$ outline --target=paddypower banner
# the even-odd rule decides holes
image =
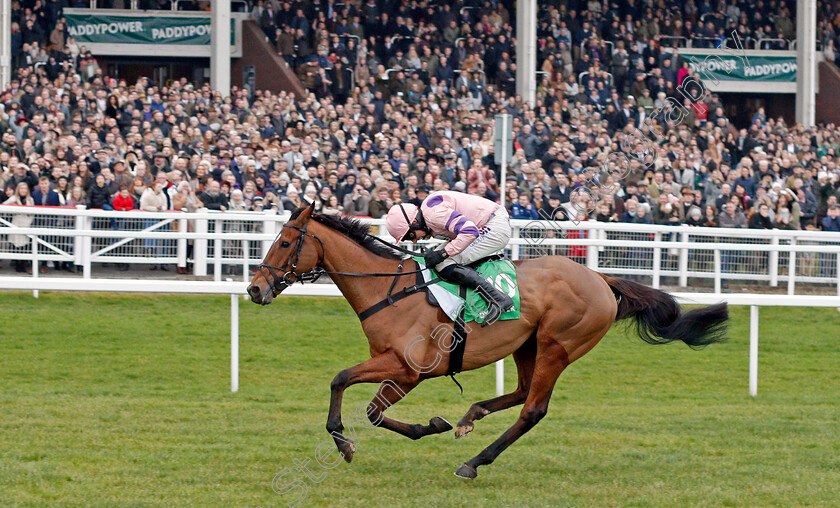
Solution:
[[[64,13],[68,23],[68,34],[76,39],[79,44],[93,43],[108,44],[164,44],[187,45],[209,45],[211,41],[211,22],[209,17],[155,16],[117,16],[90,14]],[[233,26],[231,30],[233,40]]]
[[[727,53],[720,51],[710,50],[709,54],[682,54],[682,58],[689,62],[692,69],[700,74],[701,80],[784,82],[796,82],[797,61],[795,56],[747,56],[738,52]]]

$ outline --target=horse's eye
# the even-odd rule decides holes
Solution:
[[[282,241],[280,245],[282,248],[286,248],[290,246],[290,243],[287,241]]]

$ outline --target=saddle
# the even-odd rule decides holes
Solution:
[[[505,256],[502,254],[496,254],[487,256],[467,265],[468,266],[473,269],[476,270],[485,263],[493,261],[497,261],[505,259]],[[427,298],[427,302],[431,305],[436,307],[440,307],[440,305],[432,292],[427,290],[426,293]],[[460,296],[464,298],[465,294]]]

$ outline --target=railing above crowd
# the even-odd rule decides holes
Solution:
[[[204,7],[209,8],[211,2],[208,1],[200,2],[193,0],[175,0],[171,1],[141,0],[125,0],[118,2],[111,0],[89,0],[84,7],[88,7],[92,9],[106,9],[110,8],[117,9],[142,10],[160,10],[189,11],[200,10]],[[247,0],[230,0],[232,12],[249,12],[250,8]],[[81,6],[76,5],[77,8]]]
[[[769,288],[787,284],[787,294],[796,294],[798,285],[833,287],[840,293],[840,233],[812,231],[759,230],[611,223],[513,220],[513,236],[506,253],[515,260],[562,254],[599,272],[639,280],[655,287],[678,286],[708,292],[721,292],[731,281]],[[212,277],[216,282],[229,275],[241,276],[243,281],[249,280],[290,215],[273,211],[257,212],[111,212],[100,210],[0,205],[0,259],[9,260],[34,276],[63,268],[88,278],[118,269],[135,272],[131,277],[137,277],[140,269],[168,269],[197,278]],[[372,227],[372,233],[390,241],[382,219],[365,219]]]
[[[755,39],[751,37],[746,37],[742,39],[713,37],[659,36],[659,42],[662,47],[672,48],[701,49],[719,49],[717,48],[752,50],[765,50],[792,51],[796,50],[796,39],[772,38],[763,38]],[[823,49],[821,41],[817,41],[816,49],[820,51]]]

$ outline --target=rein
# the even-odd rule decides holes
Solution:
[[[258,265],[258,269],[265,279],[271,283],[271,289],[277,294],[297,282],[316,282],[323,274],[362,277],[396,277],[388,292],[387,300],[391,301],[391,292],[396,284],[397,279],[402,276],[420,273],[426,268],[405,272],[401,271],[405,260],[401,259],[397,273],[382,273],[336,272],[317,267],[307,272],[297,274],[296,269],[303,246],[303,242],[306,236],[314,238],[321,246],[322,253],[321,260],[326,255],[326,249],[322,240],[317,236],[307,232],[308,221],[301,227],[295,226],[288,223],[284,224],[283,228],[289,227],[300,232],[295,247],[295,251],[283,267],[268,264],[264,262]],[[368,234],[367,237],[375,240],[399,252],[415,257],[418,253],[390,243],[376,236]],[[275,271],[283,272],[282,276]]]

